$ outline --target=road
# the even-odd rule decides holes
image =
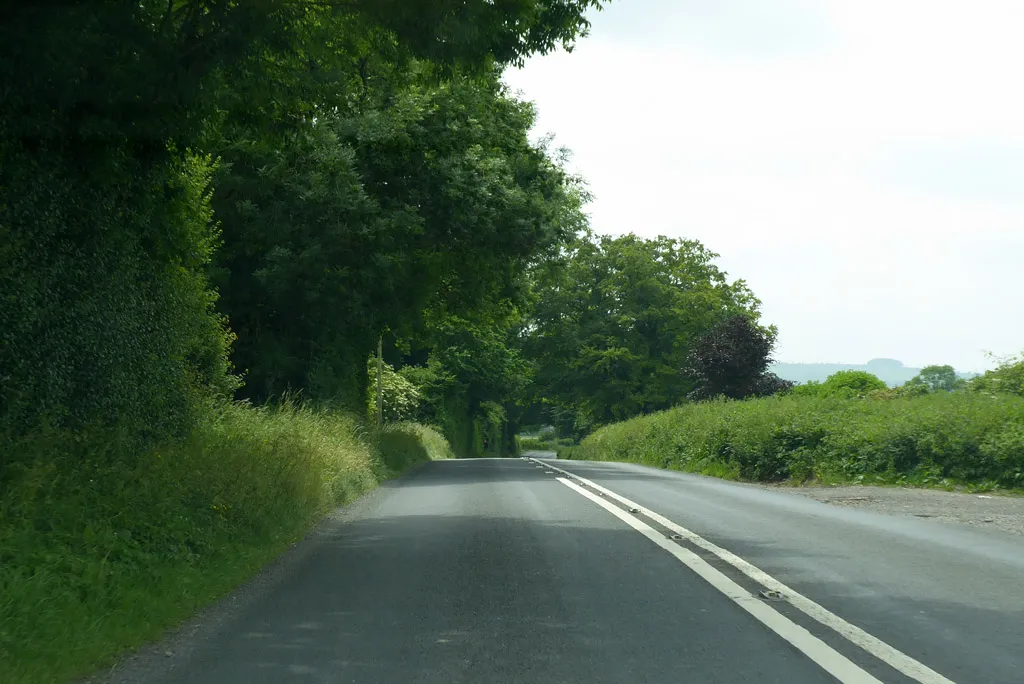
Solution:
[[[1024,681],[1024,539],[1010,534],[834,507],[787,493],[631,465],[518,459],[491,459],[427,463],[348,508],[251,585],[210,612],[184,633],[115,673],[111,680],[156,684],[421,683],[766,683],[887,682],[1019,684]]]

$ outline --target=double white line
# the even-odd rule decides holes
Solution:
[[[768,590],[780,593],[785,601],[906,676],[924,684],[956,684],[947,678],[918,661],[838,616],[741,558],[653,511],[598,484],[550,464],[529,458],[535,463],[566,476],[556,478],[569,488],[596,503],[668,552],[759,621],[798,649],[843,684],[883,684],[878,679],[793,621],[758,598],[693,552],[669,539],[636,516],[641,515],[659,524],[695,546],[713,554]],[[595,492],[620,503],[636,513],[626,512]]]

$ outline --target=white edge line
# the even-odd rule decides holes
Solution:
[[[611,497],[671,530],[693,544],[712,553],[767,589],[780,592],[789,603],[820,623],[832,629],[846,639],[905,675],[923,684],[956,684],[951,680],[860,628],[852,624],[810,599],[804,596],[747,561],[653,511],[579,475],[546,463],[544,465]]]
[[[565,478],[559,477],[560,482],[607,510],[665,550],[760,622],[791,644],[828,673],[844,684],[883,684],[879,680],[799,625],[752,595],[738,584],[691,551],[669,541],[650,526],[596,495]]]

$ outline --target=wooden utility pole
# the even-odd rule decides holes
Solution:
[[[382,427],[383,421],[383,393],[382,376],[383,370],[382,347],[382,335],[378,339],[377,360],[377,388],[376,421],[378,429]]]

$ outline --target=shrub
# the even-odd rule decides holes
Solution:
[[[835,372],[822,383],[812,381],[793,387],[790,393],[795,396],[810,397],[832,397],[849,398],[869,396],[875,393],[884,392],[889,389],[887,385],[875,375],[864,371],[848,370]]]
[[[1024,354],[1002,359],[997,367],[971,380],[968,384],[969,390],[986,393],[1011,393],[1020,396],[1024,396]]]
[[[794,395],[742,401],[722,401],[693,404],[607,426],[584,439],[578,448],[561,450],[561,458],[633,461],[649,465],[754,480],[872,480],[930,485],[970,484],[1020,487],[1024,470],[1024,398],[961,393],[939,393],[916,397],[894,397],[882,402],[832,396]]]
[[[421,393],[414,383],[398,372],[389,364],[383,362],[381,378],[383,419],[387,422],[406,421],[411,419],[419,413],[421,401]],[[375,419],[377,408],[377,361],[375,356],[370,356],[367,362],[367,371],[368,379],[366,397],[367,414],[371,419]]]
[[[552,450],[556,446],[554,442],[539,438],[523,437],[516,437],[517,452],[520,453],[527,451],[545,451]]]
[[[861,396],[871,391],[884,390],[889,387],[876,376],[865,371],[847,370],[838,372],[828,377],[820,387],[824,396]]]
[[[404,422],[386,425],[379,434],[379,450],[384,464],[394,472],[401,472],[415,463],[428,461],[454,458],[450,445],[436,429],[411,422]]]

